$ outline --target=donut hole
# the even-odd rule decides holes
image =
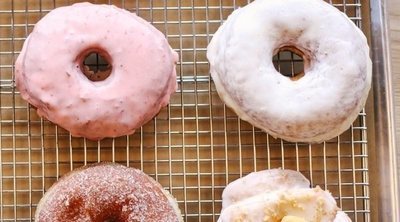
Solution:
[[[102,81],[108,78],[111,74],[112,68],[110,60],[110,56],[105,52],[100,50],[91,50],[89,51],[88,51],[84,54],[83,59],[81,63],[80,68],[82,72],[89,80],[94,81]]]
[[[305,66],[304,55],[301,50],[298,49],[294,47],[281,47],[283,48],[278,49],[277,53],[274,55],[272,61],[276,70],[284,76],[285,76],[289,78],[294,81],[295,81],[303,77],[305,72],[304,73]]]

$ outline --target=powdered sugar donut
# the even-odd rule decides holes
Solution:
[[[122,221],[158,221],[179,222],[183,221],[181,214],[175,199],[154,180],[139,170],[132,168],[128,168],[121,165],[101,163],[80,168],[73,171],[64,176],[49,189],[39,203],[35,215],[35,221],[39,222],[52,221]]]
[[[207,56],[211,66],[211,73],[218,92],[223,101],[229,106],[243,119],[267,132],[273,136],[296,142],[319,142],[335,137],[347,129],[355,119],[365,103],[371,85],[371,62],[366,38],[348,17],[332,6],[321,0],[257,0],[244,7],[237,9],[229,16],[227,21],[218,29],[208,47]],[[272,56],[281,49],[289,49],[300,53],[303,57],[305,65],[305,75],[297,79],[284,76],[275,70],[272,60]]]
[[[57,8],[49,13],[39,21],[25,42],[22,51],[15,64],[15,74],[16,84],[23,98],[37,108],[38,114],[70,131],[73,136],[81,136],[93,139],[100,139],[104,137],[114,137],[131,133],[158,113],[160,109],[168,104],[170,96],[176,89],[176,79],[175,64],[178,59],[177,53],[171,49],[164,35],[147,22],[134,14],[114,6],[104,5],[95,5],[88,3],[79,3],[71,6]],[[85,76],[86,67],[82,64],[85,57],[92,52],[97,52],[108,60],[111,70],[108,77],[96,81]]]

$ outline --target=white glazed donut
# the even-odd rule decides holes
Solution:
[[[298,188],[309,188],[310,184],[309,180],[305,178],[302,174],[296,171],[290,170],[273,169],[269,170],[265,170],[251,173],[243,177],[232,182],[224,189],[222,196],[222,207],[223,209],[232,204],[239,201],[255,195],[266,192],[270,192],[280,190],[284,190]]]
[[[38,114],[70,131],[73,136],[82,136],[91,139],[100,139],[104,137],[115,137],[132,133],[158,113],[160,109],[168,104],[170,96],[176,89],[176,79],[175,64],[178,59],[177,53],[172,50],[163,34],[147,22],[134,14],[114,6],[104,5],[95,5],[88,3],[79,3],[71,6],[57,8],[49,13],[38,22],[24,44],[22,51],[15,64],[15,71],[16,84],[23,98],[37,108]],[[82,65],[84,58],[91,52],[97,52],[108,60],[112,68],[110,75],[102,81],[91,81],[83,73],[86,68]]]
[[[342,211],[336,207],[336,203],[331,194],[327,191],[320,190],[320,187],[310,188],[310,182],[299,172],[291,170],[271,169],[251,173],[230,183],[224,190],[222,196],[222,211],[218,222],[243,221],[264,221],[259,218],[268,218],[268,222],[280,221],[285,222],[320,221],[351,222],[350,218]],[[321,219],[316,220],[316,217]]]
[[[308,188],[302,188],[283,190],[268,193],[264,193],[250,197],[231,205],[223,210],[218,221],[221,222],[240,222],[249,221],[256,222],[260,221],[275,222],[281,222],[286,217],[296,217],[297,221],[318,222],[331,222],[335,219],[338,209],[335,201],[332,197],[329,192],[323,190],[318,187],[312,189]]]
[[[207,56],[211,67],[210,71],[219,94],[223,101],[230,107],[244,120],[264,130],[272,136],[295,142],[320,142],[334,137],[345,131],[355,119],[365,103],[371,84],[371,62],[366,38],[348,17],[332,6],[321,0],[257,0],[244,7],[237,9],[229,16],[227,21],[218,29],[208,47]],[[275,69],[271,59],[274,54],[284,48],[289,48],[302,54],[305,65],[305,74],[301,78],[295,79],[284,76]]]

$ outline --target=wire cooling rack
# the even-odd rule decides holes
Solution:
[[[314,184],[330,190],[336,198],[338,204],[355,221],[370,221],[370,216],[367,125],[367,115],[363,109],[350,129],[338,137],[317,145],[290,143],[271,137],[241,120],[220,100],[209,74],[209,65],[206,58],[206,47],[216,30],[235,8],[246,5],[247,1],[222,0],[106,1],[90,1],[94,3],[114,4],[136,13],[150,22],[167,36],[169,43],[181,55],[177,68],[179,88],[172,98],[169,106],[165,108],[153,119],[132,135],[93,142],[82,138],[71,137],[67,131],[37,116],[35,110],[22,100],[15,86],[13,76],[13,65],[25,39],[32,30],[36,22],[53,8],[71,4],[79,1],[49,0],[1,0],[0,5],[0,157],[0,221],[29,221],[33,219],[37,203],[49,187],[62,175],[85,164],[103,161],[110,161],[141,169],[158,181],[175,196],[186,221],[217,221],[221,208],[221,194],[226,184],[252,171],[278,167],[300,171]],[[339,0],[331,3],[345,13],[360,27],[363,20],[361,9],[364,5],[358,0]],[[285,58],[274,57],[278,68],[294,70],[293,55]]]

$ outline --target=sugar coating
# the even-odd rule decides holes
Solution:
[[[171,95],[176,89],[176,75],[175,66],[178,59],[177,53],[172,50],[163,34],[147,22],[134,14],[114,6],[85,3],[78,3],[71,6],[62,7],[52,10],[38,22],[24,43],[21,53],[18,57],[15,66],[16,85],[20,91],[23,98],[36,107],[39,115],[53,122],[70,131],[73,136],[82,136],[91,139],[100,139],[104,137],[115,137],[132,133],[139,127],[148,121],[158,113],[160,109],[168,104]],[[106,51],[111,59],[112,71],[109,77],[102,81],[92,81],[85,77],[79,65],[81,60],[80,55],[84,50],[99,49]]]
[[[322,0],[257,0],[233,12],[215,34],[210,43],[207,50],[207,57],[210,63],[210,71],[218,92],[223,101],[230,107],[244,120],[264,130],[272,136],[295,142],[321,142],[334,137],[345,131],[355,119],[365,103],[371,84],[372,65],[366,37],[346,15]],[[296,81],[282,75],[275,69],[272,60],[273,55],[281,48],[287,46],[294,46],[302,51],[310,60],[309,67],[306,67],[304,76]]]
[[[299,222],[303,220],[309,222],[329,221],[340,222],[351,222],[350,218],[342,211],[336,207],[336,202],[330,193],[321,189],[320,187],[310,188],[310,182],[299,172],[291,170],[275,169],[271,169],[252,173],[236,180],[227,185],[222,194],[222,202],[223,208],[218,222],[263,221],[274,222],[287,221],[285,222],[295,221]]]
[[[41,200],[38,205],[35,217],[35,221],[45,222],[46,221],[89,221],[93,222],[116,221],[159,221],[174,222],[183,221],[177,204],[174,198],[155,181],[141,171],[136,169],[130,168],[115,164],[99,164],[93,166],[81,168],[74,171],[63,177],[47,191],[45,195]]]

